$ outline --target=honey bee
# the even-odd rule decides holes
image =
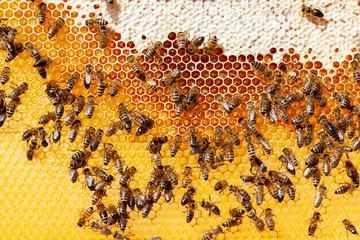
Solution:
[[[213,55],[215,51],[217,46],[218,38],[215,36],[213,36],[209,38],[207,46],[205,49],[205,53],[208,55]]]
[[[197,103],[197,100],[196,99],[200,91],[199,87],[195,86],[193,86],[190,90],[186,98],[186,105],[191,105],[193,103]]]
[[[351,193],[355,190],[355,186],[351,183],[348,183],[346,182],[344,183],[339,187],[335,190],[335,194],[346,194],[344,193],[349,192]]]
[[[108,211],[108,223],[110,226],[115,224],[119,218],[119,215],[117,211],[115,206],[111,205],[109,205],[107,209]]]
[[[106,75],[101,71],[97,71],[95,74],[95,78],[98,83],[97,91],[98,97],[101,97],[105,91],[105,90],[108,85],[105,81],[107,79],[108,75]]]
[[[84,140],[83,141],[83,146],[85,150],[88,146],[89,146],[91,142],[94,137],[95,131],[96,131],[94,127],[91,126],[85,130]]]
[[[154,154],[160,152],[162,145],[166,143],[168,140],[167,136],[165,135],[160,137],[155,137],[147,144],[146,148],[150,153]]]
[[[3,85],[9,81],[10,77],[11,69],[9,67],[5,66],[0,73],[0,80]]]
[[[257,73],[258,74],[263,78],[268,78],[272,76],[272,73],[265,64],[255,61],[252,61],[251,64],[251,65],[253,68]]]
[[[181,205],[184,206],[191,202],[193,197],[195,193],[195,189],[192,187],[190,187],[184,194],[181,201]]]
[[[198,135],[197,130],[194,126],[190,126],[188,129],[189,141],[189,143],[191,147],[195,147],[197,145],[198,139]]]
[[[209,169],[207,165],[202,158],[200,154],[198,161],[197,160],[200,169],[200,173],[202,177],[205,181],[207,181],[209,177]]]
[[[339,139],[335,126],[324,116],[322,116],[319,118],[319,122],[322,126],[325,131],[326,132],[328,133],[332,140],[336,141],[340,140]]]
[[[250,160],[251,165],[250,169],[251,173],[254,166],[255,167],[257,168],[257,171],[264,172],[268,171],[267,170],[267,167],[259,158],[255,156],[256,157],[251,157]]]
[[[223,139],[224,132],[222,127],[221,126],[217,126],[215,129],[214,133],[212,138],[213,138],[215,145],[216,146],[218,147],[221,146],[224,140]]]
[[[261,144],[262,148],[266,154],[271,154],[272,149],[270,144],[263,135],[259,134],[256,135],[256,140]]]
[[[358,235],[358,233],[355,227],[348,219],[345,219],[342,221],[345,227],[346,231],[348,231],[353,234],[356,235]]]
[[[280,155],[278,159],[279,159],[279,160],[282,164],[282,165],[286,167],[286,169],[290,174],[295,175],[296,170],[295,169],[293,164],[292,166],[292,164],[288,159],[288,158],[283,155]]]
[[[188,187],[191,183],[192,179],[191,180],[192,174],[192,170],[190,166],[185,166],[183,173],[182,171],[183,176],[182,183],[183,188],[184,188]]]
[[[242,100],[242,96],[238,93],[235,93],[237,94],[234,94],[232,98],[229,102],[229,112],[228,112],[229,114],[239,106]]]
[[[10,92],[9,97],[10,99],[14,99],[19,97],[23,94],[28,90],[28,84],[25,82],[23,83],[18,86],[12,91]]]
[[[356,130],[353,118],[349,116],[348,116],[345,118],[346,122],[347,126],[348,126],[347,130],[347,134],[349,139],[353,139],[354,135],[355,137],[355,132]]]
[[[170,93],[169,93],[171,100],[175,103],[180,103],[180,98],[183,94],[181,89],[179,85],[176,83],[174,83],[170,85]]]
[[[129,217],[127,212],[124,213],[126,214],[122,214],[120,215],[118,220],[119,224],[120,230],[125,231]]]
[[[280,89],[281,87],[282,82],[283,84],[283,79],[282,75],[278,74],[277,73],[274,79],[274,82],[271,84],[267,90],[268,93],[274,93]]]
[[[301,113],[296,115],[291,122],[293,125],[297,125],[301,124],[307,120],[311,117],[309,113],[305,110]]]
[[[140,72],[140,64],[136,57],[132,55],[127,57],[127,63],[131,69],[134,73],[139,74]]]
[[[115,134],[118,130],[122,130],[124,129],[124,125],[122,121],[120,120],[116,122],[112,122],[107,128],[105,132],[106,137],[109,137]]]
[[[170,202],[171,200],[174,196],[173,191],[172,191],[174,188],[172,183],[170,182],[168,182],[165,189],[164,194],[165,200],[166,202]]]
[[[121,87],[121,80],[117,79],[114,79],[111,84],[110,96],[112,97],[116,96],[116,95],[120,89]]]
[[[142,210],[143,206],[144,208],[145,200],[145,196],[144,196],[139,188],[135,188],[133,192],[135,200],[135,204],[138,210]]]
[[[88,95],[87,101],[85,107],[85,113],[87,117],[87,118],[91,118],[93,116],[95,109],[95,105],[97,105],[95,101],[95,97],[91,95],[89,97]]]
[[[123,122],[125,130],[129,133],[131,130],[131,121],[128,112],[129,112],[125,105],[122,103],[121,102],[118,106],[118,112],[119,120],[120,118]]]
[[[74,122],[76,117],[75,110],[74,108],[70,108],[72,109],[68,110],[68,112],[64,119],[64,122],[66,126],[67,126],[73,123]]]
[[[150,80],[148,79],[148,75],[145,73],[139,73],[137,77],[145,87],[154,92],[158,91],[157,90],[156,82],[152,80]]]
[[[89,89],[93,79],[93,73],[94,75],[93,68],[91,65],[87,65],[86,64],[85,69],[84,85],[86,89]]]
[[[100,30],[99,31],[98,37],[99,41],[99,44],[100,48],[106,48],[110,39],[110,34],[109,36],[108,31],[106,27],[105,26],[101,26]]]
[[[294,154],[293,156],[293,150],[289,148],[284,148],[282,151],[285,156],[287,157],[289,162],[294,166],[298,166],[298,162],[295,156]]]
[[[240,126],[247,130],[248,132],[252,134],[256,134],[258,133],[257,130],[253,124],[247,120],[243,118],[239,118],[238,122]]]
[[[102,224],[98,222],[94,222],[96,221],[92,222],[91,221],[90,227],[91,225],[91,229],[95,230],[93,231],[98,231],[103,235],[108,236],[112,234],[111,230],[109,228]]]
[[[81,126],[81,121],[79,120],[75,120],[72,124],[70,128],[69,135],[69,140],[70,142],[74,142],[77,136],[79,130]]]
[[[321,204],[322,201],[326,194],[327,188],[323,183],[322,186],[321,184],[319,188],[318,187],[317,193],[315,197],[314,204],[315,208],[318,208]]]
[[[92,140],[90,145],[90,149],[91,151],[95,151],[98,147],[102,138],[103,134],[103,130],[99,128],[96,132],[93,139]]]
[[[232,218],[228,218],[225,222],[223,222],[222,226],[228,228],[234,227],[242,223],[242,219],[241,218],[237,218],[231,217]]]
[[[294,92],[290,94],[289,94],[287,98],[287,102],[290,104],[294,103],[295,102],[302,101],[300,100],[304,99],[304,95],[300,92]]]
[[[125,235],[121,233],[120,233],[117,231],[116,230],[113,234],[114,239],[125,240],[130,240],[130,238],[129,238]],[[112,4],[113,2],[113,0],[107,0],[107,2]]]
[[[308,230],[308,234],[309,236],[313,236],[316,230],[317,230],[317,226],[318,222],[322,221],[321,220],[321,216],[319,212],[314,212],[314,213],[311,219],[310,220],[310,224]]]
[[[220,216],[220,210],[214,203],[206,201],[204,199],[200,202],[200,206],[207,210],[208,212],[209,210],[209,216],[212,213],[216,215]]]
[[[89,189],[90,191],[94,191],[95,189],[95,180],[91,171],[89,168],[85,168],[83,171],[83,172],[85,176],[85,184]],[[90,152],[85,152],[88,154],[90,154]]]
[[[110,143],[106,143],[108,144],[104,144],[104,149],[105,151],[103,160],[104,162],[105,167],[107,165],[108,165],[113,157],[114,153],[114,145]]]
[[[279,181],[288,185],[289,183],[290,185],[291,181],[289,177],[285,174],[281,172],[273,170],[269,171],[269,176],[271,179],[271,181]]]
[[[272,182],[273,181],[268,180],[270,179],[265,179],[264,184],[270,194],[274,199],[278,200],[278,192],[276,188]]]
[[[58,143],[56,142],[60,141],[61,137],[61,132],[63,124],[62,121],[58,120],[54,123],[53,129],[54,127],[54,131],[52,133],[52,138],[54,143]]]
[[[48,32],[48,38],[50,39],[54,37],[60,30],[64,25],[65,23],[64,19],[60,18],[59,18],[49,27]]]
[[[353,73],[354,80],[357,82],[360,82],[360,71],[359,71],[360,69],[359,68],[358,61],[355,61],[355,60],[350,63],[352,73]]]
[[[300,13],[304,18],[304,16],[308,17],[312,17],[323,18],[324,16],[324,15],[320,10],[310,7],[312,6],[306,6],[304,3],[300,12]]]
[[[170,145],[170,153],[171,157],[175,157],[177,153],[180,148],[182,140],[182,139],[181,135],[177,134],[178,135],[175,135]]]
[[[133,178],[133,176],[136,172],[137,171],[135,167],[133,166],[129,167],[127,167],[123,173],[119,181],[121,185],[126,186],[128,181],[129,181],[132,176]]]
[[[160,51],[163,46],[163,44],[159,41],[154,42],[151,46],[150,46],[145,54],[145,61],[149,61],[150,60],[156,56],[160,54]]]
[[[68,79],[66,82],[66,91],[70,92],[74,87],[79,80],[80,78],[80,74],[78,72],[74,72]]]
[[[254,157],[256,156],[256,152],[255,147],[253,143],[253,141],[250,134],[249,135],[248,133],[244,135],[245,140],[247,143],[247,151],[250,157]]]
[[[249,194],[243,189],[233,185],[230,185],[229,187],[229,191],[235,195],[238,199],[239,202],[242,202],[243,200],[248,201],[250,201],[251,198]]]
[[[119,172],[121,175],[123,172],[123,162],[121,157],[117,151],[116,150],[113,152],[113,156],[114,166],[117,172]]]
[[[197,37],[199,38],[194,38],[189,44],[187,48],[187,53],[190,54],[195,54],[198,50],[198,49],[203,43],[205,39],[204,37]]]
[[[251,123],[256,124],[257,120],[257,113],[256,109],[257,109],[254,102],[251,101],[247,103],[247,107],[246,109],[248,112],[248,118]]]
[[[4,90],[0,90],[0,128],[3,125],[7,116],[7,109],[5,99],[5,92]],[[2,95],[4,96],[1,96]]]
[[[38,121],[38,124],[43,125],[44,125],[51,121],[51,120],[54,121],[56,120],[56,116],[54,110],[53,112],[49,112],[42,115],[41,116]]]
[[[151,119],[147,117],[146,118],[144,125],[141,125],[137,130],[135,135],[138,136],[140,136],[148,132],[154,125],[154,121]],[[129,127],[129,124],[126,125]],[[126,130],[126,126],[125,124],[125,128]]]
[[[176,82],[177,79],[180,78],[181,75],[180,70],[179,68],[175,68],[173,69],[169,72],[169,73],[165,75],[164,79],[161,80],[161,84],[164,86],[169,86]]]
[[[188,39],[188,34],[189,36],[188,32],[179,32],[177,35],[177,43],[180,50],[184,50],[186,47]]]
[[[204,154],[204,159],[205,163],[209,164],[210,163],[213,161],[215,156],[216,152],[215,144],[214,143],[210,143],[206,149],[205,150],[203,154]],[[231,156],[230,157],[231,159]]]
[[[102,222],[102,223],[107,224],[108,222],[108,214],[107,209],[103,203],[99,203],[95,206],[97,207],[99,216]]]
[[[37,6],[36,14],[38,18],[40,24],[43,24],[45,21],[47,12],[49,11],[47,7],[46,3],[42,2]]]
[[[268,96],[268,94],[264,93],[261,94],[261,99],[259,105],[260,113],[263,115],[268,114],[270,112],[271,106],[271,102]]]
[[[275,223],[273,219],[274,214],[273,213],[272,209],[268,208],[265,211],[265,221],[267,228],[271,231],[273,231],[275,226]]]
[[[312,123],[308,122],[305,125],[306,129],[306,133],[304,139],[305,145],[307,146],[311,144],[313,139],[314,125]]]
[[[114,177],[110,174],[109,174],[104,170],[98,167],[92,167],[92,169],[95,175],[99,177],[101,179],[105,181],[109,184],[114,180]]]
[[[321,175],[319,169],[317,168],[315,168],[311,176],[311,180],[315,188],[317,188],[317,187],[320,183],[321,179]]]
[[[201,239],[202,240],[214,240],[216,237],[218,235],[222,233],[223,233],[223,231],[222,227],[218,226],[216,228],[206,232],[207,233],[204,233]]]
[[[228,186],[228,185],[227,181],[223,179],[223,180],[218,181],[215,185],[214,188],[215,191],[220,191],[220,193],[224,191]]]
[[[252,221],[255,225],[256,229],[260,232],[264,230],[265,226],[265,225],[264,221],[253,212],[250,212],[248,215],[248,216]]]
[[[332,97],[335,98],[336,102],[339,104],[342,109],[347,109],[352,110],[351,101],[351,94],[347,91],[343,91],[341,94],[337,93],[336,92],[332,94]]]
[[[73,107],[76,115],[79,115],[84,108],[86,103],[85,97],[81,95],[77,98],[76,102],[75,102]]]
[[[148,216],[153,206],[153,202],[151,201],[147,201],[145,204],[143,209],[142,210],[142,217],[145,218]]]
[[[186,207],[187,208],[186,215],[186,223],[190,223],[192,220],[194,216],[196,207],[195,202],[196,201],[193,200],[189,201],[189,202]]]
[[[45,58],[41,58],[35,62],[33,66],[36,68],[43,67],[48,68],[49,66],[53,61],[51,58],[47,57]]]
[[[345,163],[345,167],[347,175],[352,181],[354,186],[357,188],[359,187],[359,174],[357,170],[351,161],[347,160]]]
[[[232,217],[237,218],[242,217],[245,212],[243,209],[237,208],[233,208],[229,210],[229,213]]]
[[[176,172],[174,170],[174,166],[168,165],[166,167],[165,165],[164,172],[165,174],[171,183],[171,184],[176,185],[178,185],[178,178]]]
[[[77,224],[79,227],[83,227],[86,223],[87,219],[89,219],[92,215],[94,211],[93,207],[90,207],[86,209],[81,213],[78,221]]]
[[[93,18],[88,19],[85,21],[85,25],[90,28],[97,27],[102,27],[107,25],[108,23],[109,22],[101,18],[97,18],[93,17]]]
[[[223,146],[221,146],[223,150],[222,151],[222,152],[225,156],[227,161],[232,162],[233,162],[234,158],[234,153],[235,155],[234,150],[233,143],[230,141],[226,141],[226,142],[221,145]]]

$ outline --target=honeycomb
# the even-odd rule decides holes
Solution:
[[[117,118],[116,110],[119,102],[127,104],[129,109],[143,111],[155,121],[155,125],[147,134],[137,137],[133,132],[128,134],[123,131],[108,138],[104,137],[102,143],[112,142],[124,160],[126,166],[136,166],[137,172],[131,182],[131,188],[144,188],[153,167],[145,147],[154,136],[182,134],[185,138],[188,126],[195,126],[201,135],[210,139],[216,126],[233,126],[242,137],[245,133],[237,123],[239,117],[246,117],[245,105],[248,100],[258,102],[261,93],[267,89],[269,81],[260,79],[249,64],[254,60],[266,62],[271,70],[278,71],[280,64],[286,64],[298,74],[298,83],[286,82],[281,89],[286,93],[300,89],[307,73],[314,69],[324,80],[323,92],[328,99],[327,107],[317,108],[311,120],[314,124],[320,115],[326,115],[333,121],[332,111],[337,105],[330,95],[334,92],[346,90],[352,94],[354,104],[359,105],[358,93],[360,86],[351,76],[349,65],[357,48],[352,48],[342,60],[334,60],[328,68],[309,48],[307,52],[297,52],[295,48],[270,48],[266,51],[241,54],[225,54],[225,48],[218,47],[212,56],[206,56],[201,48],[196,55],[189,55],[177,49],[176,33],[171,31],[163,42],[160,58],[142,63],[141,68],[157,83],[158,91],[154,93],[143,87],[126,64],[127,55],[146,52],[138,49],[133,41],[123,41],[121,34],[114,32],[108,48],[99,49],[97,31],[74,21],[79,15],[77,9],[81,7],[62,3],[58,4],[48,3],[53,18],[64,17],[67,22],[55,39],[48,40],[46,32],[49,25],[49,19],[42,27],[34,16],[35,3],[20,1],[5,1],[0,3],[0,18],[9,18],[8,23],[18,29],[20,42],[33,42],[41,51],[41,55],[51,57],[54,61],[48,70],[47,80],[54,80],[64,85],[63,79],[75,71],[83,73],[85,64],[92,64],[96,70],[102,70],[109,74],[109,80],[120,79],[122,83],[121,91],[112,99],[107,92],[98,99],[94,116],[89,120],[82,112],[79,117],[82,122],[80,134],[71,145],[68,140],[68,127],[63,127],[61,143],[37,151],[34,161],[26,160],[26,143],[21,141],[22,132],[32,126],[37,126],[37,120],[43,114],[54,109],[44,93],[44,81],[33,67],[33,61],[26,50],[10,63],[0,62],[0,67],[9,66],[12,71],[10,82],[18,84],[27,81],[29,88],[12,118],[6,120],[0,131],[3,135],[1,158],[1,212],[4,217],[0,226],[3,239],[107,239],[89,228],[78,228],[76,222],[82,209],[91,206],[91,192],[85,189],[83,174],[75,184],[71,184],[67,171],[72,154],[82,147],[82,138],[87,127],[104,128]],[[128,226],[124,233],[135,239],[146,239],[159,235],[166,239],[200,239],[203,233],[221,224],[229,217],[228,209],[242,206],[228,190],[218,194],[212,189],[218,180],[227,179],[230,184],[243,186],[249,193],[254,193],[253,187],[244,185],[240,179],[240,175],[249,173],[250,162],[246,152],[246,144],[242,141],[241,145],[235,148],[235,160],[211,171],[208,182],[199,177],[199,168],[193,168],[193,187],[197,190],[194,198],[197,203],[194,220],[188,225],[185,221],[185,208],[179,204],[185,191],[178,185],[174,191],[175,199],[167,204],[163,197],[154,205],[148,217],[143,219],[139,210],[131,211]],[[259,206],[255,206],[258,215],[268,207],[273,209],[276,224],[275,231],[258,232],[249,218],[244,217],[243,223],[220,234],[216,239],[269,238],[300,239],[306,238],[309,221],[314,211],[313,202],[316,192],[309,179],[305,179],[303,174],[305,157],[311,152],[305,147],[299,149],[296,145],[295,126],[281,121],[273,124],[266,118],[258,116],[257,128],[269,141],[273,149],[272,155],[266,155],[257,147],[260,158],[267,163],[269,169],[277,170],[282,166],[278,160],[284,146],[293,149],[300,165],[296,170],[296,175],[290,177],[296,188],[296,197],[293,202],[287,198],[281,203],[276,202],[266,191],[264,202]],[[360,191],[335,196],[334,191],[341,183],[349,181],[341,165],[332,170],[330,176],[322,178],[321,182],[327,185],[328,191],[319,211],[323,220],[314,236],[321,238],[346,238],[346,233],[341,221],[346,218],[358,227],[357,205]],[[185,95],[194,84],[200,88],[199,103],[195,109],[176,118],[173,104],[169,98],[169,90],[160,86],[160,81],[172,68],[181,68],[182,78],[178,81]],[[176,172],[180,173],[185,165],[196,166],[196,157],[190,155],[188,145],[185,140],[175,158],[170,157],[169,144],[165,144],[161,151],[163,165],[174,164]],[[239,92],[244,97],[241,105],[229,115],[220,108],[214,97],[219,93],[229,96]],[[221,210],[221,216],[210,215],[197,204],[203,199],[207,200],[209,195]],[[108,190],[103,203],[115,203],[118,199],[118,184],[116,180]],[[88,166],[102,166],[103,145],[91,155]],[[76,95],[96,95],[96,85],[86,91],[81,84],[72,91]],[[292,120],[300,105],[295,105],[287,110]],[[348,155],[357,167],[358,153],[354,152]],[[2,86],[8,93],[12,88],[11,83]],[[0,50],[0,58],[4,60],[6,53]],[[51,123],[44,128],[51,133]],[[317,124],[315,133],[322,128]],[[338,54],[339,48],[330,53]],[[108,168],[113,171],[112,162]],[[347,138],[344,143],[351,145]],[[281,54],[281,59],[273,60]]]

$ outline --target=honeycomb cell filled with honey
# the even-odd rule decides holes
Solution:
[[[251,195],[251,202],[258,216],[264,219],[264,209],[271,208],[274,214],[275,231],[257,231],[254,224],[246,213],[238,226],[224,229],[215,239],[275,238],[290,239],[303,239],[307,237],[309,224],[314,211],[320,211],[322,218],[314,236],[320,238],[345,238],[347,233],[341,221],[348,219],[358,228],[359,222],[357,205],[359,197],[359,190],[339,195],[334,192],[340,185],[351,180],[346,175],[344,162],[349,159],[358,167],[358,152],[351,152],[343,156],[338,167],[332,169],[329,176],[321,176],[321,183],[328,187],[320,208],[314,208],[314,199],[317,192],[310,179],[304,178],[305,160],[311,153],[310,148],[319,141],[317,136],[322,127],[318,122],[319,116],[325,116],[332,122],[335,118],[333,112],[339,105],[331,95],[336,92],[348,91],[352,98],[351,104],[359,106],[357,93],[360,88],[352,76],[351,65],[356,49],[352,49],[342,58],[330,59],[330,66],[309,49],[305,52],[297,51],[296,47],[269,47],[266,52],[229,53],[223,45],[218,45],[213,55],[204,54],[208,38],[195,54],[191,55],[179,49],[176,39],[177,31],[168,29],[166,39],[157,39],[163,46],[158,56],[148,61],[144,61],[145,48],[136,46],[135,42],[124,38],[121,33],[111,29],[108,47],[99,48],[99,34],[96,28],[89,29],[83,22],[98,9],[109,8],[105,1],[87,3],[87,12],[78,12],[81,6],[75,2],[65,0],[60,3],[47,3],[52,18],[65,18],[65,25],[54,38],[48,40],[47,31],[53,19],[47,18],[42,26],[34,14],[39,1],[5,1],[0,3],[0,18],[8,18],[1,23],[16,27],[18,34],[16,42],[30,42],[40,49],[40,55],[52,58],[53,62],[48,66],[46,79],[41,78],[28,51],[21,53],[12,61],[5,63],[6,51],[0,51],[0,69],[6,66],[11,68],[10,81],[0,88],[10,93],[16,85],[26,82],[29,86],[13,116],[6,119],[0,130],[2,135],[0,173],[0,192],[2,220],[0,226],[2,239],[108,239],[98,231],[93,231],[89,222],[82,228],[76,225],[81,212],[92,205],[92,194],[85,185],[85,178],[81,168],[78,182],[71,183],[68,172],[70,159],[74,153],[82,149],[85,130],[89,127],[105,129],[114,121],[119,121],[117,110],[119,103],[124,103],[129,110],[143,112],[154,121],[154,126],[145,134],[136,137],[134,127],[129,134],[124,129],[109,137],[103,136],[100,144],[87,163],[89,167],[103,167],[116,178],[108,188],[101,203],[117,205],[119,200],[120,174],[116,172],[113,162],[104,167],[103,160],[104,144],[112,143],[127,167],[135,166],[137,170],[130,182],[131,189],[140,188],[143,192],[154,167],[147,145],[153,138],[168,135],[169,141],[161,148],[162,165],[172,165],[180,180],[185,166],[192,166],[192,186],[196,191],[194,198],[196,204],[194,217],[190,223],[185,222],[186,207],[179,204],[187,189],[182,188],[180,182],[173,190],[174,198],[167,203],[163,196],[153,206],[148,216],[143,219],[141,211],[128,209],[129,218],[124,234],[131,239],[147,239],[157,236],[167,239],[201,239],[204,233],[214,229],[230,217],[229,210],[235,207],[243,208],[234,195],[227,189],[221,192],[214,191],[215,184],[225,178],[229,184],[244,188]],[[301,90],[310,71],[314,71],[324,81],[321,90],[327,101],[326,107],[316,107],[309,121],[314,124],[314,139],[310,146],[297,147],[296,126],[289,122],[305,108],[305,101],[300,101],[288,107],[289,123],[280,120],[272,123],[258,111],[261,94],[267,91],[273,82],[271,78],[264,79],[251,67],[254,60],[266,65],[273,75],[282,74],[281,66],[286,65],[297,77],[296,83],[285,77],[279,93],[284,95]],[[63,126],[61,141],[36,151],[33,161],[27,161],[26,154],[29,143],[20,140],[24,131],[32,127],[39,127],[38,120],[42,115],[55,110],[45,93],[46,83],[54,79],[62,89],[66,84],[65,80],[76,71],[82,75],[72,92],[76,97],[94,95],[96,102],[94,116],[89,119],[82,111],[77,118],[82,124],[74,143],[69,142],[69,126]],[[267,166],[268,170],[277,170],[287,173],[296,189],[296,197],[291,201],[288,196],[280,203],[271,197],[266,188],[264,192],[264,200],[260,206],[255,205],[255,186],[243,183],[240,175],[251,175],[249,158],[244,139],[246,132],[238,123],[239,118],[247,118],[246,106],[250,100],[256,103],[258,115],[256,128],[269,142],[272,148],[271,154],[266,154],[255,140],[256,154]],[[197,155],[191,155],[187,131],[193,125],[201,136],[213,143],[213,134],[217,126],[231,126],[240,136],[241,144],[234,147],[234,160],[210,171],[207,182],[201,176]],[[178,83],[185,97],[194,85],[200,89],[195,108],[176,117],[175,104],[171,101],[169,88],[161,85],[161,80],[175,68],[180,68],[181,74]],[[85,89],[83,82],[85,67],[88,63],[97,71],[108,73],[107,87],[103,96],[97,97],[97,83]],[[158,87],[155,93],[143,85],[127,63],[128,55],[138,55],[142,58],[141,69]],[[278,159],[285,147],[291,148],[299,163],[294,175],[289,174]],[[229,99],[238,92],[242,98],[240,105],[228,115],[215,99],[218,93]],[[176,134],[181,134],[183,141],[175,157],[170,156],[170,143]],[[202,200],[214,202],[220,209],[220,216],[212,214],[200,206]],[[115,97],[110,97],[110,83],[119,78],[122,86]],[[43,127],[50,134],[53,130],[53,121]],[[119,225],[108,226],[112,232],[121,231]],[[95,211],[90,221],[99,221],[99,214]],[[346,137],[343,145],[353,146],[352,141]],[[63,120],[72,106],[66,105]],[[138,38],[147,39],[146,35],[138,32]],[[192,29],[190,40],[198,35]],[[351,114],[349,110],[340,109],[347,116]],[[336,54],[339,50],[334,49],[329,55]],[[217,146],[216,156],[221,152]],[[204,1],[193,1],[197,4]]]

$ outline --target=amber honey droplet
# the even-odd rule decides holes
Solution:
[[[255,61],[255,57],[253,55],[249,55],[245,58],[247,58],[247,62],[251,62]]]
[[[273,60],[273,56],[271,54],[267,54],[265,57],[265,62],[269,63]]]
[[[290,55],[288,54],[284,54],[282,61],[286,63],[290,61]]]
[[[308,69],[314,68],[313,67],[313,62],[309,61],[308,60],[305,64],[305,68]]]
[[[315,69],[320,69],[324,66],[323,65],[321,62],[317,61],[313,63],[315,64],[314,65]]]

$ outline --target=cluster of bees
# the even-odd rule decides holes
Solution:
[[[280,170],[270,170],[264,161],[256,153],[257,145],[261,146],[265,156],[273,153],[270,143],[256,128],[258,111],[272,123],[282,121],[296,125],[297,144],[299,148],[315,143],[310,149],[311,153],[305,161],[304,177],[310,178],[317,192],[314,202],[314,207],[319,209],[328,189],[325,184],[320,185],[322,175],[329,176],[331,169],[338,166],[342,157],[360,148],[360,126],[357,127],[359,134],[356,138],[356,125],[352,116],[360,116],[360,110],[351,103],[350,94],[345,91],[331,95],[340,106],[333,111],[335,120],[331,121],[322,115],[316,123],[311,122],[316,107],[324,107],[328,102],[322,91],[322,78],[313,70],[306,77],[301,91],[292,92],[286,95],[280,92],[285,79],[297,83],[297,75],[282,64],[277,75],[263,63],[254,61],[250,64],[260,78],[273,80],[258,102],[249,101],[246,106],[247,118],[239,118],[238,123],[243,132],[243,137],[230,126],[216,126],[210,141],[199,134],[194,125],[188,128],[187,138],[191,155],[197,155],[197,166],[185,166],[182,172],[181,186],[187,190],[181,198],[181,205],[186,208],[185,221],[191,223],[198,205],[211,214],[220,215],[220,208],[213,202],[204,200],[195,202],[196,190],[192,185],[193,167],[199,168],[201,177],[207,182],[211,170],[217,170],[219,166],[232,163],[235,155],[234,146],[240,146],[242,138],[245,142],[250,164],[249,175],[241,175],[242,181],[255,189],[255,204],[259,206],[263,201],[266,188],[271,197],[281,203],[287,194],[290,200],[295,200],[296,190],[289,176]],[[154,121],[141,111],[130,111],[123,103],[119,103],[117,113],[119,120],[112,122],[105,130],[92,127],[86,128],[83,140],[83,150],[76,151],[70,159],[69,168],[70,180],[75,184],[81,172],[84,176],[86,186],[92,193],[92,206],[82,211],[77,223],[78,227],[88,227],[106,236],[112,235],[115,239],[130,239],[124,233],[129,217],[128,209],[142,211],[142,218],[148,217],[154,203],[158,202],[163,192],[166,202],[170,202],[174,197],[174,190],[179,183],[179,176],[173,165],[162,165],[161,147],[169,142],[170,156],[175,157],[181,145],[185,141],[181,135],[169,136],[154,137],[146,146],[151,155],[151,161],[154,167],[144,190],[130,188],[131,181],[138,170],[133,166],[125,166],[124,162],[112,143],[104,143],[103,163],[106,167],[113,160],[115,170],[120,176],[119,200],[117,204],[104,204],[102,200],[106,195],[106,191],[116,179],[104,168],[97,166],[87,166],[93,152],[97,151],[102,142],[103,136],[109,137],[124,129],[128,134],[136,126],[135,136],[139,136],[148,132],[154,125]],[[89,89],[96,81],[97,85],[97,96],[75,96],[71,91],[83,76],[76,71],[66,79],[64,87],[60,87],[58,82],[53,80],[47,82],[45,92],[48,99],[55,106],[55,110],[43,114],[38,121],[39,126],[28,129],[23,133],[22,140],[28,143],[27,158],[32,161],[39,147],[48,147],[51,141],[55,143],[60,142],[63,125],[69,126],[69,141],[74,142],[82,125],[78,115],[85,109],[86,118],[93,118],[96,104],[96,97],[101,97],[109,85],[107,81],[108,75],[101,71],[94,72],[92,65],[86,65],[83,77],[84,88]],[[274,210],[267,208],[264,212],[264,220],[256,212],[251,200],[251,195],[244,188],[229,184],[226,179],[221,179],[214,186],[214,190],[221,193],[227,190],[234,195],[245,210],[235,206],[229,210],[230,218],[203,234],[201,240],[210,240],[236,226],[240,225],[246,212],[258,231],[265,231],[265,226],[271,231],[275,230]],[[25,49],[35,61],[34,66],[42,78],[47,79],[46,70],[52,62],[51,58],[41,56],[38,48],[30,42],[24,44],[15,42],[17,33],[16,29],[2,24],[0,28],[0,49],[8,52],[4,61],[9,62]],[[181,77],[181,69],[175,68],[168,72],[160,82],[163,87],[169,88],[170,98],[175,105],[175,115],[180,117],[183,111],[190,111],[200,103],[196,100],[201,90],[196,86],[192,86],[188,94],[184,95],[178,81]],[[22,83],[9,94],[10,103],[5,103],[6,94],[4,90],[0,90],[0,125],[2,126],[6,117],[11,117],[20,102],[20,96],[28,90],[28,83]],[[149,79],[147,73],[142,71],[140,57],[132,55],[127,57],[127,63],[143,85],[153,92],[158,91],[155,82]],[[353,163],[348,159],[344,164],[350,182],[344,183],[335,190],[335,194],[343,194],[354,191],[359,185],[359,174]],[[196,54],[204,41],[205,37],[196,37],[189,41],[187,32],[180,32],[176,35],[179,51],[185,51],[189,54]],[[106,26],[108,21],[96,17],[86,20],[85,25],[90,28],[98,28],[99,48],[106,48],[110,39]],[[287,173],[295,176],[299,163],[291,148],[285,147],[278,159]],[[230,99],[218,93],[215,98],[221,108],[229,115],[242,104],[242,95],[236,92]],[[158,40],[150,46],[143,57],[145,61],[149,61],[159,55],[163,45]],[[65,19],[59,18],[50,25],[48,31],[48,39],[53,38],[65,24]],[[308,235],[313,236],[322,218],[319,212],[313,212],[308,230]],[[45,3],[39,3],[36,12],[40,24],[44,24],[49,12]],[[209,37],[204,53],[208,55],[214,54],[217,46],[217,36]],[[304,6],[301,11],[304,16],[321,18],[325,15],[319,10]],[[356,54],[351,65],[355,82],[360,82],[360,72],[358,68],[360,54]],[[293,104],[299,104],[303,102],[302,111],[290,120],[287,110]],[[115,97],[121,87],[121,81],[116,79],[111,82],[110,96]],[[0,80],[3,85],[10,80],[10,67],[4,67],[1,72]],[[356,228],[348,219],[344,219],[343,223],[347,231],[353,234],[357,234]],[[54,131],[49,135],[44,127],[52,120]],[[353,146],[344,145],[345,133],[353,142]],[[314,133],[315,124],[320,124],[322,128],[315,138]],[[93,215],[96,210],[101,220],[93,220]],[[112,231],[109,226],[119,226],[120,231]],[[71,105],[62,121],[66,105]],[[152,240],[160,240],[162,237],[153,237]]]

